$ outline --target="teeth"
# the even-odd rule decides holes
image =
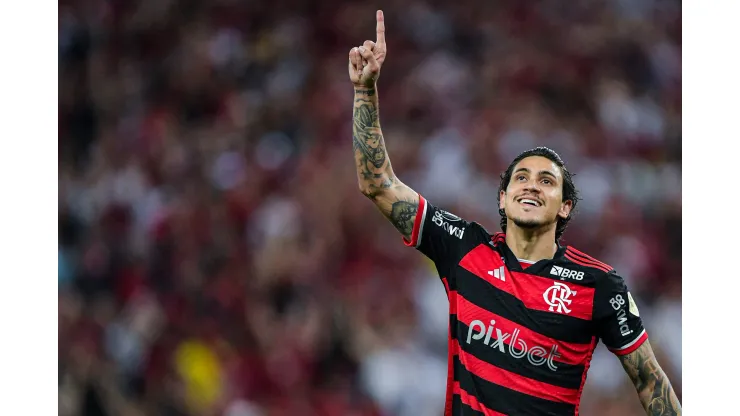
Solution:
[[[531,199],[522,199],[520,202],[531,205],[535,206],[539,206],[539,204],[535,201]]]

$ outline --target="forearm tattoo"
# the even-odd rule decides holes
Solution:
[[[645,342],[640,348],[629,354],[620,357],[623,367],[634,384],[644,408],[649,416],[658,416],[681,415],[681,406],[667,377],[659,365],[648,342]]]
[[[385,189],[390,188],[397,180],[393,174],[379,122],[376,93],[374,89],[356,89],[353,116],[353,146],[358,176],[363,193],[372,199]]]
[[[374,88],[356,88],[353,115],[353,147],[359,183],[362,193],[372,200],[380,210],[403,236],[410,240],[418,208],[418,198],[415,192],[400,182],[394,174],[388,155],[380,126],[378,108],[378,98]]]

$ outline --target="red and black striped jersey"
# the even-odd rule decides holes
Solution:
[[[504,233],[491,235],[479,224],[467,221],[431,205],[421,195],[411,240],[404,240],[406,245],[415,247],[434,262],[445,287],[449,301],[448,378],[445,415],[577,415],[582,391],[594,349],[600,339],[614,354],[627,354],[638,348],[647,338],[639,313],[624,281],[610,266],[571,247],[560,246],[552,259],[541,260],[524,268],[506,244]]]

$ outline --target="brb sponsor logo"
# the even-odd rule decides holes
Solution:
[[[633,333],[629,326],[627,322],[627,310],[624,306],[626,302],[624,298],[621,294],[617,294],[615,297],[611,298],[609,302],[612,307],[617,313],[617,324],[619,327],[620,333],[623,337]],[[630,299],[630,307],[632,306],[633,302],[628,292]]]
[[[483,338],[483,344],[492,348],[497,349],[502,353],[507,354],[505,346],[508,339],[508,352],[513,358],[520,359],[525,357],[532,365],[539,366],[545,365],[551,370],[556,372],[558,368],[555,364],[555,358],[561,356],[557,352],[557,345],[551,345],[549,351],[540,345],[530,346],[523,340],[519,338],[520,334],[519,329],[514,329],[512,333],[503,332],[500,328],[494,328],[495,320],[490,320],[490,325],[486,328],[485,324],[479,320],[474,320],[470,325],[467,336],[466,342],[470,345],[472,340],[479,340]]]
[[[550,272],[550,274],[560,277],[565,278],[581,281],[584,277],[584,272],[580,272],[568,269],[563,267],[557,266],[553,266]]]
[[[564,313],[568,314],[572,312],[568,307],[572,302],[571,297],[576,295],[576,291],[571,290],[570,287],[562,283],[556,282],[544,292],[543,297],[545,301],[549,306],[549,311],[551,312],[555,311],[559,313]]]
[[[445,211],[439,210],[434,212],[432,220],[433,223],[442,228],[452,236],[462,239],[466,228],[457,225],[453,225],[453,223],[461,222],[459,221],[462,220],[458,217]]]

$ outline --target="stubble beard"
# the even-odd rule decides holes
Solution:
[[[538,219],[526,219],[528,220],[517,218],[511,218],[513,223],[518,227],[524,229],[531,230],[543,227],[549,224],[546,221]]]

